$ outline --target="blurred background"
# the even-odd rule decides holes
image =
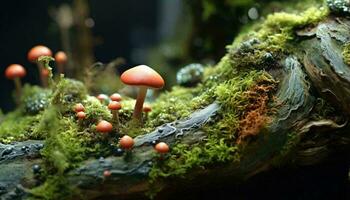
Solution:
[[[28,1],[13,0],[2,2],[0,16],[0,72],[2,76],[7,66],[14,63],[22,64],[27,69],[27,76],[22,79],[22,83],[33,84],[40,84],[37,68],[34,64],[27,61],[27,53],[33,46],[41,44],[49,47],[53,53],[62,50],[68,54],[68,62],[65,67],[65,76],[85,81],[87,75],[85,70],[96,62],[109,63],[109,69],[98,70],[87,83],[93,96],[98,93],[109,93],[122,88],[118,79],[119,74],[128,68],[140,64],[146,64],[156,69],[166,79],[167,89],[176,83],[176,72],[182,67],[188,64],[197,62],[210,66],[217,62],[225,53],[225,46],[231,42],[242,26],[260,18],[260,7],[269,0],[227,0],[223,1],[209,0],[149,0],[145,1],[131,0],[106,0],[102,1],[94,0],[44,0]],[[0,99],[0,107],[3,112],[7,112],[15,107],[12,98],[14,83],[3,76],[0,80],[0,90],[2,95]],[[279,10],[278,3],[273,8]]]

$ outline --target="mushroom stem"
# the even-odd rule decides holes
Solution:
[[[60,63],[57,63],[57,67],[58,73],[59,75],[64,73],[64,64]]]
[[[37,64],[39,72],[41,83],[41,85],[45,88],[46,88],[48,83],[47,82],[47,77],[43,76],[42,72],[44,68],[43,63],[38,61],[37,60]]]
[[[113,117],[113,121],[116,125],[116,131],[119,131],[119,119],[118,110],[114,110],[112,111]]]
[[[148,87],[142,86],[139,88],[139,90],[135,106],[134,108],[133,117],[136,120],[140,123],[142,123],[142,118],[141,120],[142,115],[142,111],[143,105],[147,92]]]
[[[21,92],[22,94],[21,90],[22,92],[22,87],[20,78],[15,78],[14,81],[16,89],[16,96],[15,101],[16,99],[16,104],[18,105],[20,104]]]

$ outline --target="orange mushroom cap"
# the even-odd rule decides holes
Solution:
[[[85,107],[80,103],[76,104],[74,107],[74,111],[78,113],[79,112],[85,111]]]
[[[120,102],[115,101],[111,101],[108,106],[109,109],[112,110],[117,110],[121,109],[121,105]]]
[[[143,108],[143,112],[146,112],[147,113],[152,111],[152,109],[150,105],[144,105]]]
[[[75,115],[80,119],[85,119],[86,117],[86,113],[82,111],[79,112]]]
[[[42,45],[38,45],[36,46],[35,46],[31,49],[30,50],[27,55],[28,60],[31,62],[37,62],[38,58],[41,56],[52,56],[52,52],[51,51],[48,47]]]
[[[110,175],[112,174],[111,171],[107,170],[106,170],[103,172],[103,176],[106,177],[112,176]]]
[[[122,99],[121,95],[119,93],[115,93],[111,95],[110,98],[112,101],[121,101]]]
[[[111,132],[113,128],[112,124],[104,120],[101,121],[97,124],[96,129],[98,132],[105,133]]]
[[[121,148],[126,149],[131,149],[133,147],[134,143],[134,139],[127,135],[126,135],[122,137],[119,142]]]
[[[156,71],[149,67],[145,65],[141,65],[134,67],[124,72],[121,76],[121,81],[125,84],[129,85],[142,86],[146,86],[152,88],[159,89],[163,87],[164,85],[164,81],[163,79]]]
[[[24,67],[22,65],[16,64],[12,64],[8,66],[5,72],[5,76],[9,79],[21,78],[25,76],[26,75],[26,71]]]
[[[67,57],[66,53],[62,51],[58,51],[55,55],[55,60],[58,64],[59,63],[63,64],[67,62]]]
[[[154,147],[157,152],[163,154],[168,153],[169,151],[169,147],[166,143],[162,142],[159,142],[159,143],[154,146],[156,147]]]

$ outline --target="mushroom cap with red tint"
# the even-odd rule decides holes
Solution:
[[[111,95],[110,98],[112,101],[121,101],[122,99],[121,95],[119,93],[115,93]]]
[[[66,53],[62,51],[58,51],[55,55],[55,61],[58,63],[62,63],[62,64],[67,62],[67,57]]]
[[[108,109],[113,110],[120,110],[121,109],[121,105],[120,102],[115,101],[111,101],[108,106]]]
[[[159,142],[159,143],[154,146],[156,147],[154,147],[157,152],[160,153],[165,154],[163,153],[168,153],[169,151],[169,147],[166,143],[162,142]]]
[[[9,79],[21,78],[25,76],[26,75],[26,71],[24,67],[22,65],[16,64],[12,64],[8,66],[5,72],[5,76]]]
[[[42,45],[39,45],[35,46],[31,49],[30,50],[28,53],[27,57],[30,62],[37,62],[38,58],[41,56],[52,56],[52,51],[47,47]]]
[[[133,137],[132,139],[130,136],[126,135],[122,137],[119,142],[121,148],[126,149],[131,149],[133,147],[134,143]]]
[[[77,112],[76,116],[80,119],[85,119],[86,117],[86,113],[82,111],[78,111],[80,112]]]
[[[74,107],[74,111],[77,112],[85,111],[85,107],[80,103],[76,104]]]
[[[143,112],[146,112],[147,113],[152,111],[152,109],[150,105],[144,105],[143,108]]]
[[[97,124],[96,129],[99,132],[106,133],[111,132],[113,128],[112,124],[104,120],[102,120]]]
[[[145,65],[140,65],[135,67],[134,67],[124,72],[121,76],[121,80],[124,84],[138,86],[144,86],[152,88],[159,89],[163,87],[164,85],[164,81],[163,79],[156,71],[149,67]]]

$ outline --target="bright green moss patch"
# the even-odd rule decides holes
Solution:
[[[152,105],[153,109],[149,116],[150,120],[148,121],[147,126],[155,127],[163,124],[169,122],[182,118],[187,116],[193,111],[192,102],[191,102],[194,97],[194,89],[188,88],[178,87],[174,87],[171,92],[167,92],[159,97],[156,102]]]
[[[239,156],[237,153],[237,147],[231,147],[226,144],[223,139],[213,138],[209,138],[205,144],[198,144],[191,146],[184,144],[177,144],[172,148],[170,157],[166,161],[162,162],[158,162],[151,170],[150,175],[151,180],[161,177],[179,177],[183,176],[190,170],[197,168],[204,168],[208,165],[214,163],[222,163],[230,161],[239,161]]]
[[[39,122],[41,115],[30,116],[26,116],[19,110],[17,110],[13,112],[6,115],[6,116],[3,120],[0,125],[0,142],[3,143],[10,143],[13,141],[22,141],[28,139],[36,139],[36,137],[33,137],[31,133],[32,133],[33,129],[38,122]]]

